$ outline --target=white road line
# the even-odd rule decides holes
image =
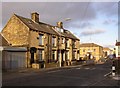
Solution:
[[[110,72],[106,74],[103,76],[105,77],[111,74],[113,72]]]
[[[75,68],[78,69],[82,69],[80,68]]]
[[[97,68],[95,68],[90,69],[93,70]]]
[[[84,68],[87,69],[91,69],[89,68]]]
[[[55,70],[57,71],[52,71],[46,73],[52,73],[62,71],[60,70]]]

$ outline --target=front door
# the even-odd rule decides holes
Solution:
[[[34,63],[34,53],[31,53],[31,61],[30,62],[31,64]]]
[[[30,50],[31,55],[30,64],[34,63],[34,53],[36,53],[37,48],[33,47],[31,47]]]

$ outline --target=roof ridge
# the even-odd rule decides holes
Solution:
[[[83,43],[79,45],[89,45],[87,46],[91,45],[100,46],[102,47],[102,46],[95,43]]]

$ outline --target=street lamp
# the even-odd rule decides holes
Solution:
[[[66,18],[65,21],[67,21],[71,20],[71,18]]]

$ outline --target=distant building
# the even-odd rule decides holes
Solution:
[[[69,62],[71,62],[72,59],[79,59],[79,48],[80,40],[68,30],[64,29],[63,26],[62,22],[58,22],[56,27],[49,24],[44,23],[39,21],[39,14],[36,12],[31,14],[31,19],[16,15],[16,14],[13,15],[7,23],[6,25],[1,32],[2,34],[12,47],[23,47],[27,49],[26,56],[25,61],[26,59],[26,67],[31,67],[40,66],[37,64],[41,63],[41,65],[44,61],[44,66],[41,67],[50,67],[51,64],[55,64],[52,66],[59,66],[70,65],[66,63]]]
[[[115,47],[116,54],[116,58],[120,59],[120,42],[116,42]]]
[[[106,58],[110,55],[114,54],[113,53],[113,50],[107,47],[104,47],[103,50],[103,57]]]
[[[103,47],[94,43],[82,43],[84,44],[80,44],[80,58],[84,59],[82,60],[91,59],[95,59],[95,61],[99,61],[98,60],[103,57]]]

